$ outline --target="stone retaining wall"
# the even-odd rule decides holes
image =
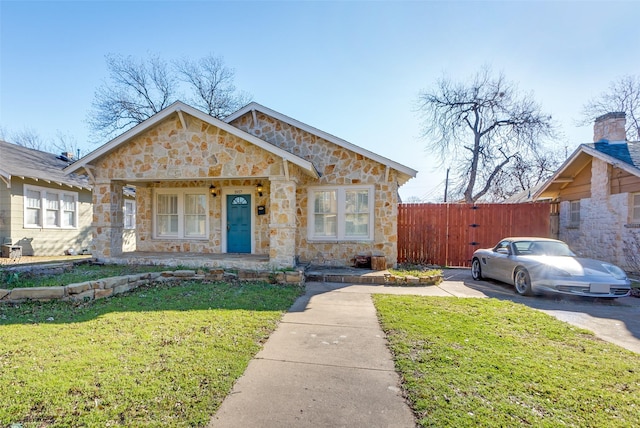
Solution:
[[[21,288],[9,289],[0,289],[0,303],[16,303],[29,300],[46,301],[57,299],[75,301],[84,301],[104,298],[130,291],[144,285],[186,280],[225,281],[264,281],[276,284],[300,285],[304,283],[304,275],[303,271],[279,272],[266,272],[240,271],[236,273],[227,272],[221,269],[207,271],[183,270],[144,273],[113,277],[62,286]]]

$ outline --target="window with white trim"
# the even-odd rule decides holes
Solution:
[[[373,226],[374,191],[373,186],[341,186],[339,187],[318,187],[309,189],[309,202],[308,239],[313,240],[372,240],[374,236]]]
[[[580,202],[579,200],[577,201],[570,201],[570,215],[569,222],[570,226],[574,227],[578,227],[580,224]]]
[[[640,193],[639,193],[632,194],[631,221],[633,223],[640,223]]]
[[[132,200],[125,200],[123,209],[124,219],[124,229],[135,229],[136,202]]]
[[[24,188],[25,193],[24,198],[24,228],[77,228],[78,193],[25,185]]]
[[[199,239],[208,237],[208,189],[188,189],[158,189],[155,194],[154,203],[155,220],[154,229],[156,238],[174,238]]]

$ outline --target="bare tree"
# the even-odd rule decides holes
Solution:
[[[486,196],[490,201],[502,201],[516,194],[526,191],[534,192],[532,189],[546,181],[556,171],[564,157],[560,151],[547,150],[534,153],[527,159],[517,154],[510,163],[502,169],[496,177],[493,185]]]
[[[634,141],[640,141],[640,75],[626,75],[610,83],[608,91],[603,93],[589,101],[583,108],[583,118],[582,125],[592,124],[595,118],[603,114],[620,111],[626,113],[627,125],[627,139]]]
[[[49,145],[38,133],[35,129],[26,127],[21,131],[11,133],[8,138],[9,142],[28,148],[43,151],[49,151],[50,149]]]
[[[137,60],[130,56],[108,55],[106,60],[110,73],[110,84],[104,84],[97,89],[88,122],[92,130],[102,137],[108,137],[142,122],[160,111],[176,100],[177,81],[167,63],[158,56],[151,56],[145,61]]]
[[[189,102],[212,116],[220,119],[234,112],[250,101],[250,95],[243,93],[238,93],[233,83],[236,71],[224,65],[224,60],[211,54],[197,61],[185,58],[175,62],[176,69],[181,79],[192,89],[194,96],[190,98]]]
[[[211,55],[199,60],[182,59],[169,64],[156,55],[143,60],[111,54],[106,57],[107,65],[110,73],[109,82],[102,85],[96,90],[92,108],[88,120],[91,129],[98,138],[107,138],[112,137],[142,122],[178,100],[182,82],[189,95],[187,101],[214,117],[223,118],[250,101],[250,95],[237,92],[233,83],[235,71],[225,66],[222,58]]]
[[[454,82],[446,78],[439,79],[433,91],[423,91],[419,96],[419,109],[423,115],[423,137],[428,140],[428,148],[439,154],[442,163],[446,159],[456,166],[457,180],[463,186],[462,195],[465,202],[472,203],[487,194],[505,167],[518,157],[526,159],[536,152],[543,139],[554,135],[554,127],[550,116],[544,114],[531,95],[520,95],[516,85],[507,81],[503,75],[493,76],[489,68],[485,67],[468,82]]]
[[[52,148],[56,150],[57,153],[70,153],[73,158],[78,158],[82,156],[87,152],[85,148],[81,147],[77,140],[74,136],[64,132],[58,131],[55,138],[51,144]]]

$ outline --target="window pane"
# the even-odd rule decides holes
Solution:
[[[178,231],[178,215],[158,215],[158,235],[163,236],[173,236],[177,235]]]
[[[205,223],[206,217],[203,215],[186,215],[185,218],[185,236],[205,236]]]
[[[135,228],[135,205],[133,201],[125,201],[124,208],[124,228],[131,229]]]
[[[64,221],[63,225],[67,227],[74,227],[75,225],[75,213],[71,211],[65,211],[63,217],[63,221]]]
[[[368,190],[361,190],[359,191],[349,191],[345,192],[345,209],[346,213],[368,213],[369,209],[368,202]]]
[[[348,237],[368,237],[369,233],[369,213],[365,214],[347,214],[345,217],[345,235]]]
[[[69,211],[75,211],[75,199],[73,195],[63,195],[63,209]]]
[[[185,195],[185,214],[189,215],[193,214],[204,215],[206,214],[206,199],[205,195]]]
[[[62,225],[66,227],[75,227],[75,197],[72,195],[63,195],[62,200],[63,213],[62,217],[63,223]]]
[[[185,195],[185,231],[184,229],[185,236],[205,236],[206,208],[206,195],[189,195]]]
[[[319,191],[314,193],[314,236],[319,237],[337,237],[337,191],[332,190],[330,191]]]
[[[38,209],[28,208],[26,212],[26,218],[25,220],[26,224],[31,225],[40,225],[40,210]]]
[[[173,214],[177,215],[178,211],[178,195],[160,194],[162,195],[158,195],[158,214]]]
[[[575,224],[579,224],[580,222],[580,202],[578,201],[574,201],[570,203],[570,223]]]
[[[53,193],[47,192],[46,197],[46,205],[47,209],[52,210],[58,210],[59,208],[59,195],[55,193]]]
[[[325,213],[337,213],[337,191],[321,191],[319,192],[315,192],[315,198],[314,211],[316,214]]]
[[[178,195],[174,194],[159,194],[157,197],[157,234],[160,236],[176,236],[178,233],[178,226],[179,222],[178,215]]]
[[[633,196],[633,207],[632,216],[633,222],[640,222],[640,194],[636,194],[634,195]]]
[[[38,191],[31,190],[27,190],[27,207],[30,208],[40,208],[41,206],[41,193]]]
[[[48,226],[58,226],[59,224],[59,211],[57,210],[46,210],[45,217],[45,225]]]
[[[330,214],[316,214],[315,216],[314,235],[318,237],[337,237],[337,232],[336,215]]]

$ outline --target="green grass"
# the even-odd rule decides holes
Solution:
[[[522,305],[491,299],[470,299],[375,295],[374,300],[410,402],[422,427],[504,426],[572,427],[638,427],[640,411],[640,356],[624,349],[597,339],[594,335]]]
[[[169,270],[175,270],[178,268],[169,268],[165,266],[129,265],[103,265],[77,264],[70,270],[60,274],[44,275],[40,273],[22,272],[14,272],[0,271],[0,288],[10,289],[17,288],[43,287],[52,286],[60,286],[92,280],[110,277],[140,273],[151,272],[157,272]]]
[[[145,287],[128,294],[75,306],[67,302],[25,303],[18,305],[0,305],[0,426],[19,424],[24,427],[113,426],[157,427],[205,426],[247,365],[301,291],[299,287],[273,286],[261,283],[245,283],[239,284],[186,282],[179,285]]]

